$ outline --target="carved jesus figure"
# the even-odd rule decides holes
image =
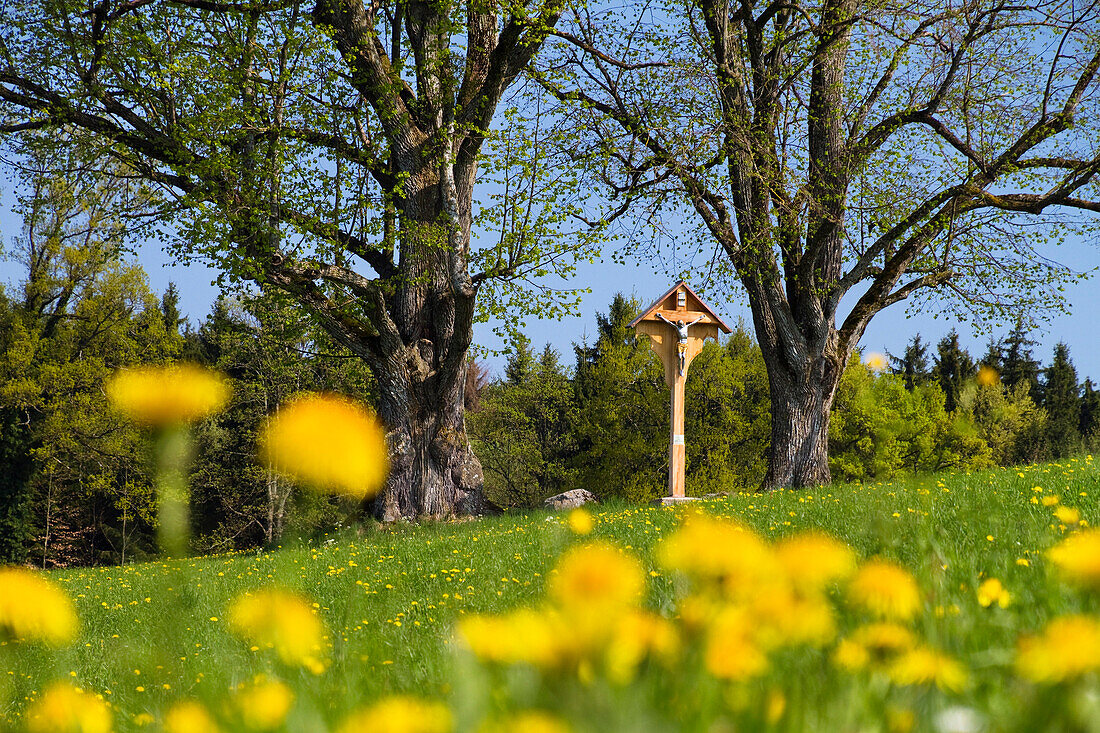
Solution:
[[[675,322],[668,320],[662,313],[658,312],[654,315],[660,320],[672,326],[677,330],[678,336],[678,342],[677,346],[679,361],[679,376],[684,374],[687,343],[689,327],[705,319],[707,315],[703,314],[687,324],[682,318]]]

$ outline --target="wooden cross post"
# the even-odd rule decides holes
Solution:
[[[687,370],[691,362],[701,349],[706,338],[717,338],[720,332],[730,333],[730,329],[682,280],[658,299],[629,324],[638,332],[649,336],[651,348],[658,354],[664,366],[666,383],[671,391],[670,421],[669,474],[668,487],[669,495],[675,499],[685,497],[685,465],[686,447],[684,431],[684,399]]]

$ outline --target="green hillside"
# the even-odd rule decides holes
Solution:
[[[198,699],[225,730],[250,725],[242,699],[258,678],[284,681],[294,695],[287,717],[251,724],[295,731],[336,729],[350,713],[396,692],[447,702],[456,730],[469,730],[527,707],[549,708],[576,730],[640,729],[923,730],[935,727],[939,715],[970,715],[991,730],[1058,728],[1054,715],[1096,724],[1099,654],[1066,671],[1067,682],[1033,683],[1017,657],[1020,636],[1039,632],[1058,615],[1086,613],[1099,628],[1100,593],[1068,583],[1044,553],[1071,533],[1090,539],[1089,521],[1096,521],[1100,473],[1091,456],[1052,464],[980,473],[917,477],[893,483],[837,486],[816,491],[743,494],[678,508],[604,506],[592,511],[592,533],[583,536],[570,529],[570,515],[535,512],[453,524],[399,525],[333,535],[317,546],[286,547],[274,552],[218,555],[179,561],[49,573],[74,600],[81,626],[76,642],[58,649],[11,640],[0,646],[0,682],[7,724],[20,727],[22,713],[55,679],[70,682],[107,700],[116,729],[160,729],[167,709],[182,699]],[[697,631],[686,595],[703,598],[705,581],[672,571],[663,546],[685,516],[700,510],[748,525],[770,542],[814,528],[846,541],[862,559],[878,556],[895,560],[913,573],[920,587],[919,610],[904,626],[964,672],[965,680],[937,679],[901,685],[885,667],[845,668],[838,651],[870,617],[860,611],[843,581],[826,590],[836,629],[811,643],[765,646],[768,667],[743,675],[713,672],[705,633]],[[669,620],[677,642],[663,651],[655,643],[621,676],[598,655],[554,664],[479,664],[455,635],[456,622],[473,614],[498,614],[522,606],[542,607],[548,578],[560,554],[573,546],[606,541],[639,558],[647,581],[644,607]],[[303,594],[329,631],[322,649],[323,670],[290,664],[230,629],[228,608],[241,594],[273,585]],[[983,608],[977,589],[988,578],[997,578],[1011,597]],[[521,639],[520,657],[540,641],[535,630],[501,624]],[[583,634],[586,622],[574,606],[562,634]],[[1082,634],[1070,647],[1086,653],[1097,640]],[[584,531],[583,515],[571,518]]]

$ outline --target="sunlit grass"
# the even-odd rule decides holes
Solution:
[[[759,709],[764,724],[788,730],[881,727],[896,712],[898,730],[910,714],[918,729],[950,706],[963,706],[996,723],[994,729],[1021,729],[1053,692],[1022,680],[1015,670],[1020,635],[1040,632],[1054,617],[1100,612],[1099,594],[1068,582],[1044,553],[1071,532],[1097,520],[1100,471],[1089,457],[1054,464],[978,473],[916,477],[896,482],[742,495],[675,508],[604,506],[593,509],[590,535],[577,535],[590,523],[569,515],[532,512],[451,524],[375,526],[272,552],[224,555],[121,567],[52,572],[48,575],[72,596],[82,625],[76,643],[58,650],[9,642],[0,647],[0,700],[10,700],[2,717],[14,725],[25,706],[56,680],[68,681],[109,701],[118,730],[162,720],[171,704],[194,697],[225,718],[228,693],[263,676],[284,681],[295,694],[286,730],[335,728],[353,711],[396,692],[449,702],[459,730],[474,724],[497,703],[474,703],[486,685],[533,685],[475,670],[468,655],[457,653],[454,630],[461,617],[542,605],[552,568],[565,549],[582,542],[610,543],[639,557],[649,587],[643,606],[675,620],[685,584],[659,561],[658,545],[696,508],[747,524],[771,541],[813,528],[846,541],[862,559],[881,557],[898,563],[915,575],[921,593],[913,632],[966,669],[967,683],[962,691],[903,693],[888,690],[881,680],[848,675],[832,662],[835,646],[777,652],[767,673],[741,686],[715,685],[714,697],[677,722],[694,731],[720,719]],[[323,664],[288,664],[276,651],[232,632],[229,609],[243,593],[274,585],[309,601],[329,632]],[[619,689],[598,680],[572,687],[562,682],[559,714],[581,730],[671,723],[659,715],[677,710],[677,701],[660,702],[676,685],[673,673],[655,671]],[[994,577],[1011,600],[983,605],[979,588]],[[602,720],[570,696],[595,695],[608,707]],[[681,683],[695,694],[707,688],[695,672],[685,672]],[[1070,527],[1063,522],[1066,507],[1076,510],[1085,525]],[[855,623],[842,611],[840,637]],[[1084,683],[1094,696],[1097,689],[1094,673]]]

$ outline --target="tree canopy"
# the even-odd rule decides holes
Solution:
[[[1074,275],[1041,253],[1047,243],[1096,224],[1100,146],[1095,104],[1100,94],[1100,9],[1068,0],[873,3],[854,0],[787,2],[671,1],[618,7],[570,7],[550,50],[535,60],[537,80],[560,105],[561,121],[576,137],[563,156],[575,165],[584,164],[593,187],[606,193],[602,217],[644,226],[647,250],[673,239],[682,261],[725,274],[745,292],[768,370],[774,406],[769,486],[804,485],[827,481],[828,416],[840,376],[871,319],[884,308],[913,297],[922,302],[945,288],[957,296],[944,306],[957,316],[1003,314],[1018,306],[1058,305],[1056,283]]]
[[[570,207],[516,203],[540,199],[546,169],[510,153],[538,151],[538,134],[487,139],[505,91],[541,46],[561,12],[556,1],[514,5],[407,0],[367,3],[357,0],[214,2],[203,0],[107,0],[92,6],[61,0],[16,0],[0,8],[0,128],[12,146],[48,141],[61,148],[84,144],[91,160],[112,160],[157,195],[150,203],[180,255],[203,257],[222,267],[225,279],[281,288],[310,310],[336,341],[367,361],[379,382],[379,413],[391,433],[391,479],[373,507],[380,517],[438,516],[477,509],[482,474],[468,443],[462,418],[464,375],[479,290],[487,287],[498,300],[539,311],[562,303],[551,290],[543,298],[515,298],[501,282],[521,285],[544,271],[569,267],[568,240],[546,237],[546,219],[565,215]],[[473,195],[480,160],[490,175],[512,184],[477,212]],[[496,237],[473,241],[474,219],[498,225]]]

